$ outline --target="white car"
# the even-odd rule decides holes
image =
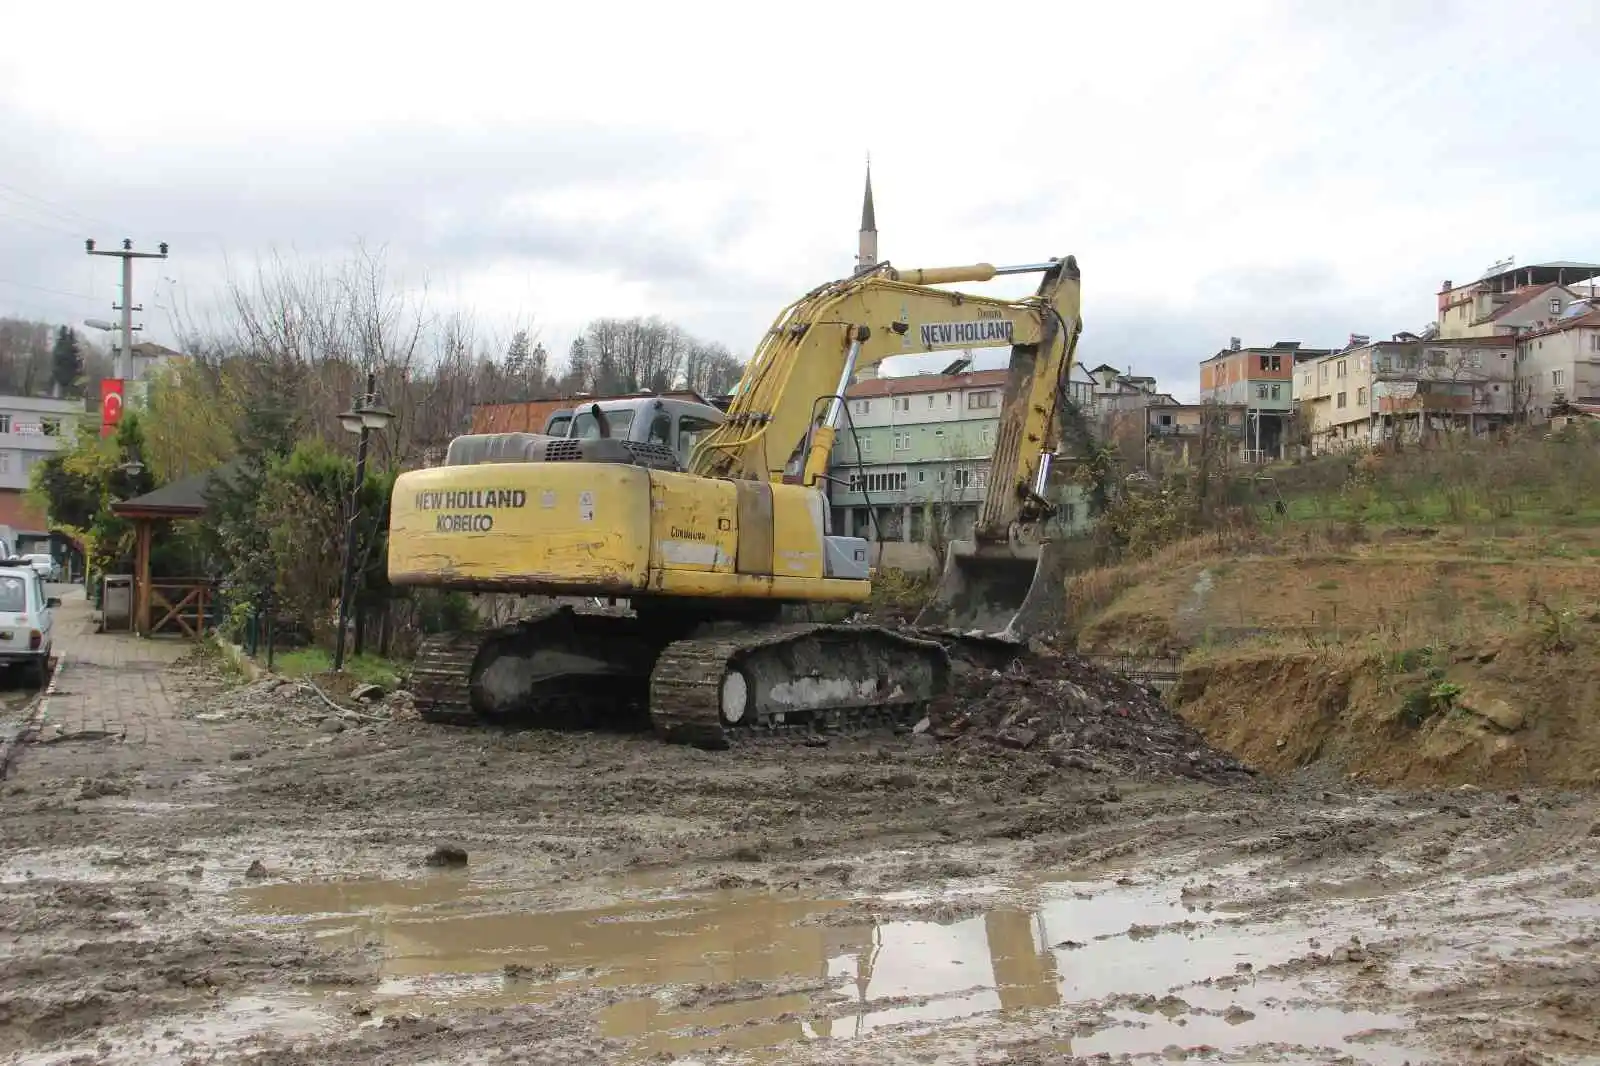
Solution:
[[[59,573],[59,567],[51,555],[47,553],[30,553],[19,557],[32,564],[42,581],[51,581],[56,580]]]
[[[45,686],[53,644],[53,609],[61,605],[60,599],[46,596],[43,582],[33,563],[25,558],[0,561],[0,666],[22,666],[29,684],[37,689]]]

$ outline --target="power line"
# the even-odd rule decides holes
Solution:
[[[0,213],[0,221],[16,222],[32,226],[55,233],[63,234],[71,236],[79,236],[78,231],[68,229],[58,223],[59,220],[43,221],[18,215],[11,215]]]
[[[55,214],[62,221],[80,224],[114,226],[109,221],[85,214],[57,201],[53,201],[0,181],[0,190],[8,191],[15,197],[21,197],[43,206],[45,210]]]
[[[75,298],[93,303],[97,300],[88,294],[73,292],[6,279],[0,277],[0,284],[8,285],[50,294]]]

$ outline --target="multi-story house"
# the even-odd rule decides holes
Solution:
[[[1220,442],[1229,452],[1237,450],[1244,438],[1248,411],[1241,405],[1223,405],[1215,403],[1186,404],[1165,398],[1145,408],[1146,453],[1144,465],[1148,468],[1154,456],[1185,467],[1200,458],[1201,448],[1210,448]]]
[[[1074,383],[1074,397],[1086,397],[1085,411],[1092,417],[1103,420],[1109,416],[1129,411],[1137,411],[1147,406],[1156,390],[1156,382],[1153,377],[1127,374],[1108,364],[1102,364],[1086,372],[1088,381],[1082,385]]]
[[[1400,333],[1393,340],[1355,346],[1300,364],[1295,371],[1295,397],[1307,422],[1313,452],[1319,453],[1377,444],[1390,439],[1416,440],[1429,433],[1453,431],[1481,434],[1510,422],[1514,409],[1514,370],[1515,340],[1507,335],[1426,339]]]
[[[1437,295],[1436,335],[1443,340],[1476,337],[1513,336],[1545,329],[1563,317],[1572,301],[1595,294],[1596,279],[1600,279],[1600,264],[1561,261],[1517,267],[1508,260],[1494,266],[1477,280],[1458,287],[1446,279]]]
[[[1286,429],[1294,408],[1294,375],[1296,366],[1326,355],[1331,349],[1305,349],[1298,341],[1280,341],[1269,347],[1243,347],[1238,338],[1232,338],[1229,346],[1200,363],[1200,397],[1202,402],[1244,409],[1246,420],[1240,442],[1245,458],[1257,461],[1283,458],[1286,440]]]
[[[1518,416],[1533,422],[1548,422],[1554,409],[1562,406],[1600,404],[1600,299],[1575,301],[1565,316],[1541,329],[1516,338],[1515,371],[1516,394],[1515,409]]]
[[[832,456],[830,493],[833,530],[874,540],[938,543],[970,535],[987,488],[1002,396],[1008,374],[1004,369],[873,378],[855,383],[847,391],[847,416],[841,423]],[[1063,534],[1079,533],[1089,528],[1086,507],[1076,486],[1057,487],[1061,507],[1056,523]]]
[[[24,499],[33,467],[57,452],[71,447],[85,412],[83,401],[40,397],[0,396],[0,526],[8,527],[15,542],[6,546],[17,552],[48,550],[49,533],[45,516]]]

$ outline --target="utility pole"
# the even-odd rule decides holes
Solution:
[[[160,242],[158,252],[137,252],[132,250],[132,240],[124,238],[121,250],[96,250],[94,238],[85,241],[87,254],[120,258],[122,262],[122,300],[120,308],[114,303],[112,309],[121,311],[121,344],[115,366],[115,377],[126,381],[132,368],[132,334],[135,328],[132,322],[132,314],[135,309],[132,302],[132,260],[141,258],[164,259],[168,257],[168,243]]]

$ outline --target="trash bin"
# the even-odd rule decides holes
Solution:
[[[119,630],[132,630],[133,575],[105,575],[102,580],[101,596],[102,606],[102,629],[106,631]]]

